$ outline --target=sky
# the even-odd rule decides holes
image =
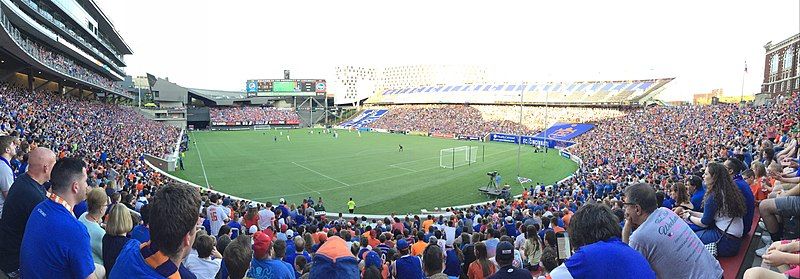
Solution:
[[[283,78],[283,69],[291,69],[293,78],[324,78],[333,81],[335,65],[364,66],[434,64],[482,65],[487,67],[489,78],[495,81],[549,81],[616,80],[670,77],[677,78],[660,97],[665,100],[689,100],[693,94],[721,87],[727,95],[740,95],[744,76],[744,93],[751,94],[760,91],[764,68],[764,45],[770,41],[776,43],[800,32],[800,0],[740,1],[610,1],[449,1],[406,0],[402,1],[317,1],[303,0],[279,1],[139,0],[135,1],[95,0],[135,53],[126,57],[128,75],[155,74],[186,87],[242,91],[248,78]],[[743,74],[746,60],[749,73]]]

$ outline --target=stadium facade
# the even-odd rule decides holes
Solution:
[[[10,80],[31,89],[43,89],[89,97],[93,94],[98,97],[113,100],[129,100],[135,97],[120,84],[126,76],[124,56],[133,52],[111,22],[93,0],[62,0],[44,1],[22,0],[2,0],[0,4],[0,24],[2,28],[0,35],[0,80]]]
[[[335,78],[331,83],[330,87],[332,92],[337,92],[335,96],[335,104],[354,103],[365,99],[373,94],[378,76],[375,67],[354,66],[349,65],[347,66],[337,66],[335,69]]]
[[[777,43],[769,42],[764,45],[765,51],[765,65],[763,82],[761,88],[762,93],[780,94],[798,92],[800,91],[800,33],[797,34]]]

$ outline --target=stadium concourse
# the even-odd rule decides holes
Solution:
[[[0,267],[3,275],[18,279],[41,269],[84,275],[106,270],[110,278],[135,277],[229,278],[266,277],[264,270],[269,267],[274,278],[484,278],[509,271],[511,266],[528,269],[523,276],[548,276],[552,278],[721,278],[733,278],[744,272],[745,278],[778,278],[799,276],[797,222],[800,209],[797,144],[800,134],[797,121],[800,99],[797,95],[782,97],[762,106],[753,104],[638,108],[594,122],[595,127],[571,150],[585,161],[573,178],[551,187],[530,187],[522,196],[461,209],[447,208],[448,215],[390,216],[379,219],[316,215],[325,208],[322,200],[278,200],[261,204],[195,189],[166,179],[145,165],[143,153],[165,156],[181,141],[179,130],[145,119],[130,108],[79,100],[47,92],[32,92],[4,84],[0,87],[1,123],[0,151],[8,164],[1,164]],[[376,125],[389,125],[406,130],[437,128],[439,132],[482,131],[481,122],[445,125],[461,112],[477,116],[478,108],[449,106],[439,111],[420,106],[429,117],[424,127],[403,111],[386,113]],[[40,265],[51,251],[39,242],[55,238],[69,248],[70,261],[62,266]],[[70,213],[84,225],[91,241],[81,241],[81,229],[66,229],[64,220],[55,221],[46,217]],[[762,255],[764,267],[753,267],[744,259]],[[703,247],[715,246],[716,256]]]

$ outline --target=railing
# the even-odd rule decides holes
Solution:
[[[13,26],[4,13],[0,12],[0,24],[20,48],[35,60],[51,69],[64,75],[104,89],[119,94],[123,94],[124,90],[112,81],[101,76],[93,71],[80,66],[73,60],[57,53],[45,46],[29,39],[26,35],[22,34],[17,28]]]
[[[69,34],[78,41],[85,47],[93,51],[93,53],[105,59],[108,64],[113,68],[119,72],[125,72],[120,68],[114,64],[110,58],[88,42],[82,37],[78,35],[74,30],[68,29],[66,25],[60,21],[56,20],[50,13],[44,10],[39,8],[36,4],[29,0],[22,0],[27,6],[38,13],[44,18],[68,34]],[[122,60],[121,56],[115,52],[114,52],[112,48],[105,44],[102,40],[98,40],[108,48],[112,54],[120,60]]]

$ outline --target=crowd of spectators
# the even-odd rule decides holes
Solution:
[[[524,106],[522,112],[523,115],[521,123],[528,128],[536,131],[543,130],[550,125],[556,122],[567,123],[591,123],[606,119],[619,117],[625,114],[622,110],[603,108],[564,107]],[[473,107],[479,110],[485,120],[492,121],[508,121],[519,122],[520,115],[519,106],[495,105],[473,105]]]
[[[80,65],[72,59],[65,56],[53,50],[49,47],[32,40],[27,36],[11,25],[7,23],[3,25],[18,45],[30,55],[41,63],[50,67],[64,74],[72,77],[95,85],[111,91],[119,93],[123,92],[122,88],[118,83],[99,74],[94,71]]]
[[[242,107],[213,107],[209,109],[210,117],[212,122],[243,122],[266,123],[270,121],[282,121],[295,123],[299,123],[300,119],[297,113],[290,109],[285,109],[266,107],[254,107],[244,106]]]
[[[367,127],[391,130],[410,131],[422,131],[432,133],[440,133],[475,136],[481,137],[493,132],[530,135],[542,130],[556,122],[573,123],[582,123],[591,122],[623,116],[624,112],[619,110],[599,108],[543,107],[523,107],[522,116],[522,122],[520,122],[520,107],[503,105],[411,105],[407,106],[390,106],[388,113],[369,125]]]
[[[476,136],[483,136],[491,132],[499,132],[531,134],[535,131],[516,122],[508,120],[485,120],[479,110],[471,106],[459,105],[427,105],[423,106],[402,106],[390,107],[388,112],[380,118],[366,126],[373,128],[404,131],[420,131],[424,132]]]
[[[800,215],[798,155],[800,97],[780,98],[768,105],[719,105],[703,107],[657,107],[638,110],[619,117],[602,120],[570,150],[585,161],[573,177],[555,185],[525,185],[521,196],[425,216],[392,214],[383,218],[325,215],[323,198],[259,203],[241,200],[171,182],[161,185],[141,163],[141,153],[167,154],[178,133],[173,129],[146,120],[129,109],[40,92],[29,93],[7,85],[0,88],[0,130],[9,135],[0,137],[0,183],[4,209],[0,216],[0,269],[11,278],[89,277],[216,278],[531,278],[535,275],[550,278],[721,278],[723,271],[717,257],[735,256],[754,225],[754,211],[758,210],[763,221],[764,245],[760,253],[765,266],[747,270],[745,278],[797,278],[800,246],[790,223]],[[439,106],[401,110],[395,119],[426,122],[411,130],[468,134],[484,128],[480,110],[466,106]],[[438,130],[432,123],[450,118],[468,119],[476,122],[437,122],[450,130]],[[382,122],[380,127],[390,129],[401,122]],[[62,235],[49,235],[50,231],[66,232]]]

